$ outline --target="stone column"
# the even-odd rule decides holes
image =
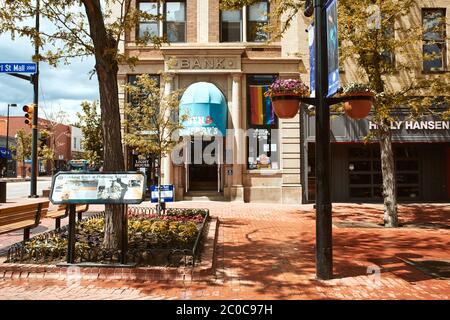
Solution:
[[[238,201],[244,201],[244,192],[242,176],[243,171],[244,157],[245,152],[244,147],[245,144],[243,139],[241,97],[241,82],[242,74],[232,74],[232,98],[231,117],[234,131],[233,148],[233,175],[231,191],[231,200]]]
[[[166,185],[171,184],[173,184],[173,167],[170,154],[168,155],[162,159],[162,184]],[[170,73],[167,73],[162,77],[164,81],[164,95],[166,96],[170,94],[173,90],[173,82],[174,74]],[[166,117],[170,116],[167,113]]]

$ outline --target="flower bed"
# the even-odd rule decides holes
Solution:
[[[171,266],[194,265],[203,230],[209,216],[208,210],[200,209],[167,209],[165,215],[159,216],[150,208],[144,208],[130,207],[128,213],[128,262],[136,262],[138,266],[159,265]],[[54,264],[64,262],[67,254],[68,233],[67,226],[63,228],[34,237],[26,242],[22,242],[12,246],[9,250],[6,262]],[[119,250],[107,250],[102,246],[103,240],[104,218],[103,214],[99,214],[76,223],[76,235],[75,256],[76,262],[111,263],[118,263],[120,254]]]

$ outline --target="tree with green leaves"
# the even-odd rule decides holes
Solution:
[[[367,137],[367,141],[376,138],[380,144],[383,184],[384,214],[384,226],[389,227],[398,227],[398,220],[395,165],[392,143],[391,121],[395,121],[400,109],[407,113],[411,119],[431,114],[447,120],[450,116],[450,72],[438,72],[422,73],[423,65],[428,62],[434,63],[439,58],[438,47],[449,40],[444,31],[447,25],[444,17],[425,16],[423,21],[420,14],[420,0],[338,0],[339,12],[338,16],[341,64],[346,72],[346,80],[350,82],[359,82],[367,84],[376,92],[373,110],[373,121],[378,127]],[[268,26],[272,39],[282,36],[297,15],[302,15],[305,3],[303,0],[271,0],[271,21],[281,21],[281,25]],[[257,0],[221,0],[221,7],[235,9],[257,2]],[[425,55],[423,55],[424,40],[429,48]]]
[[[99,165],[103,163],[103,133],[101,123],[101,116],[98,110],[98,103],[96,102],[88,103],[90,102],[83,102],[81,105],[82,109],[82,113],[77,113],[79,121],[77,126],[79,126],[83,134],[82,147],[84,151],[84,159],[89,160],[89,162]]]
[[[16,145],[11,147],[12,152],[15,153],[15,160],[22,166],[22,170],[21,170],[23,179],[26,175],[25,168],[25,160],[31,158],[32,146],[31,139],[32,141],[31,133],[26,133],[24,129],[20,127],[16,134]]]
[[[142,157],[147,158],[151,155],[156,155],[158,162],[158,199],[161,199],[161,167],[162,159],[170,154],[178,143],[176,137],[178,130],[182,129],[181,123],[187,119],[187,115],[181,115],[180,119],[178,118],[179,110],[179,100],[181,96],[181,91],[176,91],[166,94],[160,89],[155,80],[148,75],[137,76],[137,82],[125,86],[126,92],[128,94],[130,103],[127,103],[125,107],[125,133],[124,140],[126,145],[130,147]],[[162,206],[158,205],[158,213]]]
[[[0,33],[9,32],[13,38],[17,36],[29,37],[34,44],[47,49],[45,53],[32,59],[46,62],[55,66],[61,61],[67,63],[74,57],[95,56],[95,62],[94,71],[99,83],[101,121],[103,132],[104,156],[104,170],[110,172],[125,171],[125,164],[122,146],[121,125],[117,76],[120,64],[134,65],[137,60],[135,56],[127,56],[119,49],[125,40],[124,35],[132,30],[140,20],[160,20],[161,16],[138,10],[131,0],[11,0],[0,0]],[[104,246],[108,249],[120,249],[122,224],[121,215],[125,207],[118,205],[105,205],[105,231]],[[51,29],[38,31],[33,27],[28,26],[27,22],[35,16],[38,3],[41,20],[49,21],[53,26]],[[147,32],[141,37],[137,37],[136,44],[141,45],[151,41],[156,47],[167,40],[156,36]]]

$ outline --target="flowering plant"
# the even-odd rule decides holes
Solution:
[[[369,85],[361,83],[349,83],[343,87],[342,92],[343,94],[360,93],[364,92],[371,93],[375,94],[374,90]]]
[[[287,94],[301,96],[306,97],[304,96],[309,96],[310,91],[308,86],[304,84],[301,80],[295,79],[278,79],[271,84],[269,88],[264,95],[267,97],[271,97],[275,95],[283,94]]]

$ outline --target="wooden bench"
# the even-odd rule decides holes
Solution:
[[[46,218],[50,218],[55,219],[55,229],[56,229],[60,228],[61,224],[61,220],[69,215],[69,206],[67,205],[59,205],[57,209],[53,211],[49,211],[46,216]],[[76,205],[76,212],[78,216],[78,220],[79,222],[82,218],[82,213],[86,212],[88,210],[89,206],[90,205],[86,205],[82,204],[84,205]]]
[[[49,201],[41,201],[39,202],[20,204],[10,204],[0,207],[0,234],[6,233],[23,229],[25,234],[23,236],[24,242],[30,238],[30,230],[39,225],[41,217],[44,217],[47,213],[49,205]]]

